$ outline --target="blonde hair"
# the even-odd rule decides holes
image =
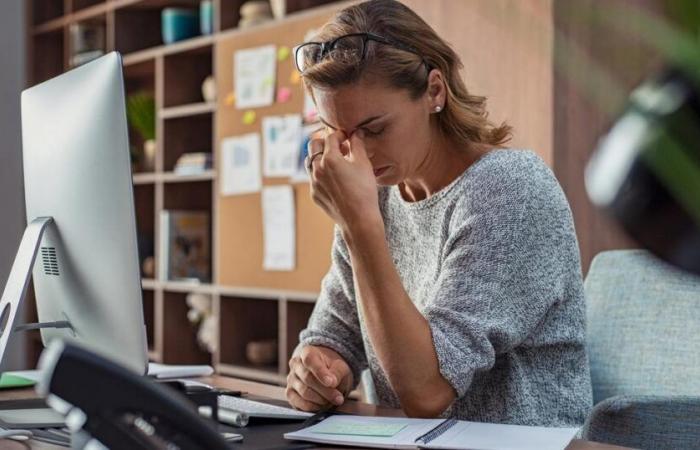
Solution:
[[[511,138],[511,127],[505,123],[496,126],[489,121],[486,109],[486,97],[473,95],[468,92],[460,73],[463,65],[458,55],[430,26],[408,7],[395,0],[370,0],[340,10],[319,32],[313,40],[325,42],[350,33],[372,33],[414,49],[417,54],[388,45],[371,41],[367,42],[365,58],[360,65],[354,60],[345,60],[341,58],[326,58],[308,67],[302,74],[306,87],[331,88],[354,83],[362,79],[384,82],[393,87],[408,90],[410,97],[416,99],[424,94],[428,86],[427,67],[440,70],[445,78],[446,90],[446,101],[442,111],[435,115],[438,126],[443,135],[460,144],[467,146],[472,143],[501,145]]]

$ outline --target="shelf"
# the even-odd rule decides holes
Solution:
[[[216,176],[216,172],[213,170],[208,170],[199,174],[193,175],[182,175],[170,172],[162,174],[159,178],[165,183],[183,183],[201,181],[213,180]]]
[[[153,59],[159,56],[163,56],[192,50],[212,45],[215,40],[213,35],[195,37],[175,43],[167,45],[161,45],[125,54],[123,58],[123,64],[126,66]]]
[[[132,177],[134,185],[144,185],[156,183],[158,176],[156,173],[134,173]]]
[[[232,376],[258,381],[266,382],[279,385],[283,385],[286,384],[286,375],[280,374],[274,367],[264,368],[258,368],[253,366],[228,364],[221,363],[217,365],[215,369],[217,373]]]
[[[216,108],[216,102],[203,102],[201,103],[195,103],[179,106],[164,108],[160,111],[160,117],[164,119],[168,119],[192,116],[214,112]]]
[[[163,281],[159,283],[163,290],[168,292],[193,293],[215,294],[215,286],[208,283],[202,283],[182,281]]]
[[[142,289],[154,290],[158,288],[159,286],[157,280],[152,279],[148,278],[142,278],[141,282],[142,284]]]
[[[50,20],[34,27],[32,32],[35,36],[41,34],[48,33],[61,30],[69,21],[64,17],[60,17],[55,19]]]

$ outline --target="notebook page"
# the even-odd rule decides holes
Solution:
[[[301,440],[322,443],[380,448],[415,449],[418,445],[414,442],[417,437],[426,433],[445,420],[443,419],[418,419],[387,417],[377,417],[342,415],[336,415],[328,418],[316,425],[291,433],[285,433],[284,438],[292,440]],[[331,432],[335,430],[339,432],[336,434]]]
[[[427,445],[422,448],[439,449],[499,450],[563,450],[578,432],[578,428],[554,428],[482,423],[460,421],[460,422]]]

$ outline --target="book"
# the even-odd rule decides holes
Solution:
[[[181,175],[193,175],[202,173],[212,168],[212,153],[199,152],[201,153],[185,153],[179,157],[174,168],[174,173]]]
[[[211,278],[210,238],[209,213],[200,211],[188,211],[166,210],[161,212],[160,221],[160,245],[159,276],[161,280],[208,282]]]
[[[395,417],[379,417],[344,415],[333,415],[314,425],[301,430],[284,434],[285,439],[327,444],[377,448],[414,449],[423,448],[427,449],[512,450],[563,450],[578,432],[578,428],[556,428],[488,423],[471,422],[454,419],[419,419]]]

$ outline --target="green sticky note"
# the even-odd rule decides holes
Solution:
[[[22,377],[6,374],[4,372],[0,378],[0,389],[18,388],[29,387],[35,385],[35,381]]]
[[[348,435],[381,437],[392,437],[408,425],[404,423],[380,424],[371,424],[358,422],[360,423],[348,423],[324,424],[322,423],[314,428],[313,433],[324,434]]]

